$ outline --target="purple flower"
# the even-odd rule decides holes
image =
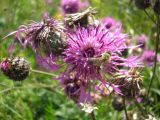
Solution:
[[[75,13],[82,9],[84,7],[88,6],[88,3],[84,2],[83,4],[80,0],[61,0],[61,6],[63,10],[64,13],[67,14]]]
[[[144,49],[145,47],[146,49],[146,42],[148,41],[148,37],[146,35],[142,34],[143,35],[138,36],[137,43],[137,45],[142,45],[140,47]]]
[[[28,44],[29,44],[36,53],[38,59],[37,62],[42,66],[46,68],[51,70],[56,69],[58,68],[55,62],[56,59],[54,58],[57,58],[62,55],[62,53],[64,50],[66,46],[65,42],[64,41],[65,35],[63,31],[64,29],[61,23],[58,21],[49,17],[47,12],[43,17],[43,21],[41,22],[33,22],[27,25],[20,26],[20,27],[18,30],[11,33],[7,36],[7,37],[13,34],[15,34],[15,37],[14,42],[18,41],[25,49]],[[13,51],[14,45],[15,44],[11,44],[9,51],[9,55]]]
[[[0,65],[0,66],[3,71],[7,71],[9,67],[9,64],[7,59],[3,61]]]
[[[37,64],[49,71],[50,69],[50,71],[54,71],[58,69],[58,68],[61,67],[56,64],[56,60],[54,56],[52,55],[44,57],[42,55],[38,54],[36,56],[36,60]]]
[[[61,84],[64,88],[64,90],[67,96],[73,100],[74,102],[79,103],[89,101],[91,101],[90,94],[86,94],[87,84],[83,82],[82,84],[81,79],[82,78],[78,78],[73,75],[75,74],[71,74],[65,73],[60,77],[61,83]]]
[[[63,29],[60,23],[56,20],[49,17],[47,13],[46,13],[43,18],[43,21],[41,22],[34,22],[25,26],[24,25],[19,28],[15,33],[15,39],[19,41],[23,46],[25,48],[27,44],[30,44],[35,51],[36,52],[38,52],[42,50],[48,55],[53,54],[56,56],[57,56],[57,53],[60,54],[59,52],[64,51],[62,50],[63,46],[64,46],[62,38],[61,39]],[[58,49],[59,48],[60,48],[62,49]]]
[[[142,61],[147,65],[149,66],[153,66],[154,65],[155,53],[154,51],[150,50],[145,50],[142,56],[141,57]],[[158,54],[157,60],[160,61],[160,57]]]
[[[107,29],[113,30],[117,28],[117,27],[121,27],[121,23],[115,20],[115,19],[111,17],[107,17],[102,20],[102,21],[104,25],[106,28]]]
[[[90,86],[92,84],[91,80],[93,80],[93,82],[98,79],[100,83],[101,83],[106,87],[107,82],[104,77],[105,73],[106,74],[114,75],[114,73],[119,71],[119,70],[118,66],[127,67],[135,67],[139,66],[135,57],[130,57],[126,59],[121,57],[121,51],[122,51],[128,47],[125,44],[125,39],[127,36],[126,34],[122,34],[117,28],[116,32],[111,32],[105,28],[99,25],[98,27],[91,26],[87,28],[78,28],[75,33],[69,33],[67,43],[68,47],[64,52],[64,60],[68,65],[69,63],[68,69],[68,73],[74,73],[77,78],[81,78],[81,83],[85,83]],[[110,84],[108,84],[112,86],[114,85]]]
[[[113,85],[117,85],[121,92],[123,96],[125,96],[127,98],[135,98],[138,94],[142,86],[142,80],[140,74],[137,69],[138,68],[132,68],[128,70],[126,71],[127,70],[122,70],[116,75],[118,76],[113,83],[115,84]]]

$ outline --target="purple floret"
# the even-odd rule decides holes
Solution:
[[[154,51],[150,50],[145,50],[141,58],[144,63],[149,66],[153,66],[154,65],[155,53]],[[158,63],[160,61],[160,57],[158,54],[157,59]]]
[[[119,87],[112,87],[115,85],[107,81],[104,76],[107,74],[110,75],[115,75],[113,74],[120,71],[119,66],[126,68],[132,68],[140,66],[138,62],[136,57],[123,58],[121,54],[121,51],[128,48],[125,43],[127,36],[126,34],[122,34],[120,28],[112,32],[108,30],[104,27],[100,25],[97,27],[91,26],[87,28],[78,28],[75,33],[69,33],[67,42],[68,46],[68,47],[64,52],[64,60],[68,65],[69,63],[68,69],[68,73],[74,73],[77,78],[81,78],[80,82],[85,83],[90,86],[92,83],[92,87],[96,86],[97,81],[98,79],[100,83],[106,87],[106,84],[110,85],[116,92],[118,88]]]
[[[139,44],[141,48],[145,49],[146,48],[146,44],[148,40],[148,37],[146,35],[142,34],[143,35],[138,36],[137,43],[138,46]]]
[[[87,2],[82,3],[80,0],[61,0],[61,5],[62,9],[65,14],[69,14],[78,12],[83,8],[89,5],[88,4]]]

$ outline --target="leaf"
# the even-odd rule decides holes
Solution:
[[[152,91],[159,95],[160,97],[160,90],[153,88],[150,90]]]

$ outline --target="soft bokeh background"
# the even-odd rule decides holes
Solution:
[[[0,120],[64,120],[87,120],[91,118],[76,106],[73,101],[72,101],[64,95],[63,90],[59,85],[57,81],[53,80],[50,76],[32,74],[22,83],[17,83],[12,81],[8,79],[0,72]],[[0,0],[0,62],[7,56],[7,49],[12,41],[14,37],[10,37],[4,40],[1,39],[10,32],[16,30],[20,25],[28,23],[31,20],[37,21],[41,21],[44,12],[48,11],[52,17],[61,18],[61,11],[59,7],[60,3],[60,0],[53,0],[52,3],[47,3],[46,0]],[[96,17],[98,18],[102,18],[107,16],[111,16],[123,23],[124,32],[128,33],[131,36],[140,35],[143,33],[150,36],[149,43],[148,42],[149,48],[153,48],[154,40],[155,42],[154,33],[155,28],[152,23],[144,13],[144,12],[137,9],[133,4],[129,4],[131,0],[91,0],[92,7],[96,7],[99,13]],[[111,103],[112,99],[110,97],[106,97],[97,104],[98,109],[95,113],[97,120],[120,120],[120,113],[115,111],[112,107]],[[160,96],[160,66],[158,63],[158,70],[156,78],[153,82],[152,91],[152,95],[150,98],[152,102],[150,110],[154,112],[158,116],[160,116],[160,102],[159,104]],[[33,67],[38,69],[38,67],[35,63],[35,54],[29,47],[25,50],[22,49],[18,44],[13,54],[15,56],[23,56],[31,62]],[[150,68],[145,68],[142,74],[144,78],[145,87],[147,88],[149,84],[149,80],[152,73]],[[128,108],[131,109],[135,108],[135,105]]]

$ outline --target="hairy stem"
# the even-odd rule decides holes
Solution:
[[[50,73],[38,70],[31,69],[33,70],[30,71],[37,73],[48,75],[53,77],[57,77],[57,75]]]
[[[144,11],[145,13],[151,21],[155,24],[156,24],[156,20],[155,22],[154,18],[151,17],[145,9]]]
[[[90,114],[92,120],[96,120],[96,118],[94,112],[94,111],[91,113]]]
[[[126,107],[125,101],[125,97],[123,97],[123,102],[125,115],[126,116],[126,120],[129,120]]]
[[[152,76],[150,81],[148,90],[147,95],[147,102],[149,98],[149,95],[153,81],[155,77],[156,73],[157,61],[157,57],[159,48],[160,34],[160,27],[159,29],[160,25],[160,16],[157,16],[157,34],[155,48],[156,53],[155,54],[154,60],[154,64]]]

